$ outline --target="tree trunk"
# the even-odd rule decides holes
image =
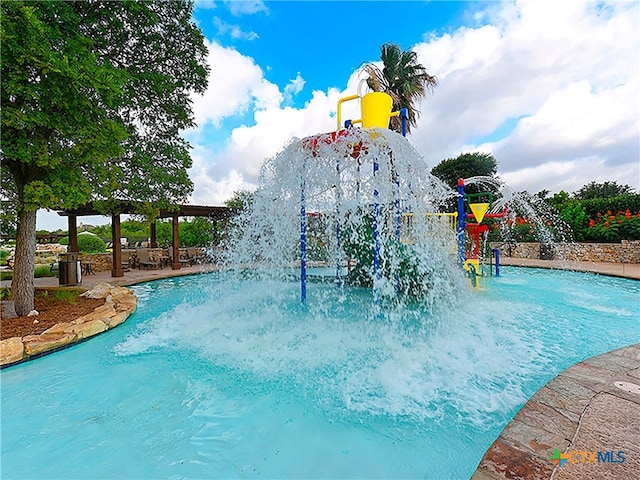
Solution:
[[[16,236],[16,241],[15,260],[12,278],[12,297],[14,301],[16,313],[20,316],[25,315],[35,308],[35,289],[34,278],[35,262],[36,240],[36,220],[37,212],[21,210],[18,214],[18,220]]]

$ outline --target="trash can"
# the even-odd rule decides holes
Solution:
[[[71,252],[73,253],[60,254],[59,259],[59,285],[63,286],[74,285],[81,285],[81,265],[77,252]]]
[[[540,259],[543,260],[553,260],[555,256],[555,248],[553,244],[540,244]]]

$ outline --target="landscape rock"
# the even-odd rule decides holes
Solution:
[[[130,315],[130,313],[125,311],[122,311],[117,313],[106,321],[107,323],[108,328],[112,328],[124,322]]]
[[[41,335],[56,334],[61,334],[66,332],[74,325],[70,322],[62,322],[57,324],[56,324],[43,332]]]
[[[107,325],[101,320],[92,320],[90,321],[73,325],[65,332],[72,333],[76,335],[78,339],[82,339],[90,337],[103,332],[107,330]]]
[[[87,291],[81,294],[81,296],[92,299],[96,299],[107,298],[110,292],[113,287],[109,284],[105,282],[101,282],[96,284],[93,289]]]
[[[132,290],[122,287],[113,287],[107,283],[100,283],[93,289],[81,295],[90,298],[106,298],[107,302],[90,313],[68,322],[61,322],[49,328],[39,335],[29,335],[22,338],[18,337],[9,338],[0,342],[0,365],[8,365],[32,356],[58,348],[101,333],[122,323],[135,311],[137,304],[137,298]],[[3,301],[3,317],[5,307]]]
[[[0,341],[0,365],[8,364],[16,362],[24,358],[24,346],[21,337],[13,337]]]
[[[76,334],[64,333],[56,333],[52,334],[30,335],[23,337],[22,341],[24,345],[24,351],[27,356],[31,356],[63,346],[73,342],[76,338]]]
[[[105,305],[98,307],[92,312],[80,317],[70,323],[75,324],[80,324],[90,322],[96,320],[104,320],[109,318],[116,314],[115,308],[113,304],[105,304]]]
[[[18,317],[18,316],[15,310],[15,305],[14,301],[3,301],[2,304],[2,311],[1,309],[2,318],[14,318]]]

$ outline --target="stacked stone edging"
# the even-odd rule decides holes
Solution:
[[[122,323],[137,309],[137,298],[131,289],[111,285],[107,283],[99,283],[93,289],[83,293],[82,296],[98,299],[106,298],[105,304],[96,308],[93,312],[68,322],[60,322],[38,335],[29,335],[22,337],[14,337],[0,341],[0,366],[4,367],[9,365],[27,360],[32,357],[52,352],[58,349],[83,340],[113,328]]]
[[[640,241],[624,241],[620,243],[557,243],[548,246],[537,243],[516,243],[511,245],[497,242],[491,244],[491,248],[499,248],[502,255],[513,258],[538,259],[544,259],[545,248],[553,253],[554,258],[570,261],[579,261],[625,263],[640,264]]]
[[[93,271],[96,272],[111,271],[113,264],[113,254],[109,252],[101,253],[79,253],[79,261],[84,262],[90,261],[93,262]],[[122,261],[131,263],[136,254],[136,249],[122,249]],[[167,249],[158,247],[159,248],[151,248],[147,249],[151,255],[154,255],[168,257],[168,253]]]

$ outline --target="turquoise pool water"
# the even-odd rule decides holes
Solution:
[[[562,370],[587,357],[640,341],[640,282],[576,273],[503,268],[503,277],[484,279],[481,292],[460,292],[460,308],[431,314],[412,307],[380,316],[371,313],[369,295],[362,290],[340,291],[328,285],[310,285],[308,309],[298,305],[298,284],[238,284],[217,273],[155,282],[134,287],[140,299],[137,312],[123,326],[75,347],[1,371],[2,411],[1,477],[14,478],[469,478],[489,445],[529,396]]]

